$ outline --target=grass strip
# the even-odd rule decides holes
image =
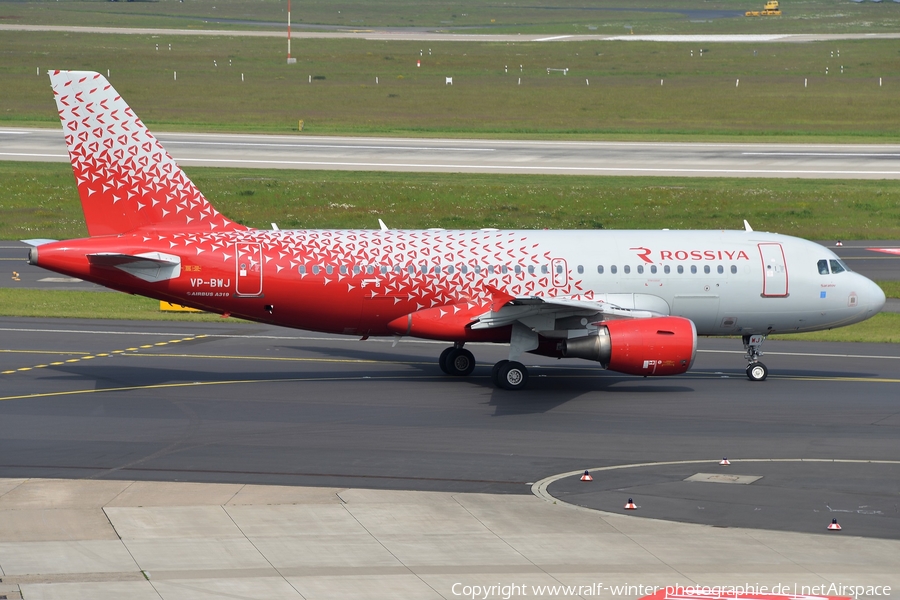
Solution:
[[[96,318],[120,320],[141,320],[195,322],[210,322],[223,320],[219,315],[203,313],[160,312],[159,301],[148,298],[116,292],[109,293],[103,292],[0,288],[0,315],[17,317],[64,318]]]
[[[159,301],[117,292],[110,293],[98,292],[0,288],[0,316],[50,318],[96,318],[126,320],[143,320],[189,322],[213,322],[222,321],[221,316],[205,313],[181,313],[159,312]],[[772,336],[773,339],[840,342],[900,343],[900,313],[880,313],[871,319],[854,325],[836,329],[810,333]]]
[[[281,229],[310,228],[376,229],[379,217],[390,227],[414,229],[437,227],[451,229],[503,228],[544,229],[740,229],[745,218],[756,230],[782,233],[810,239],[893,239],[900,228],[900,180],[842,180],[640,177],[603,177],[552,175],[455,174],[276,170],[186,167],[185,171],[220,212],[232,219],[249,226],[268,229],[274,221]],[[62,163],[0,162],[0,239],[75,238],[87,235],[71,167]]]
[[[897,47],[895,40],[848,40],[810,43],[711,43],[697,44],[638,42],[478,43],[341,40],[296,40],[296,65],[286,65],[283,39],[267,38],[69,34],[3,31],[3,60],[0,64],[0,125],[35,123],[58,126],[58,117],[45,73],[48,68],[88,69],[110,74],[110,81],[152,130],[273,132],[296,133],[303,119],[303,134],[455,136],[603,139],[710,140],[890,142],[900,139],[896,109],[900,80],[896,75]],[[568,69],[567,75],[547,69]]]

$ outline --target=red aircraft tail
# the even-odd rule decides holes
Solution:
[[[90,236],[116,235],[142,227],[173,229],[181,231],[219,231],[243,228],[217,212],[177,165],[172,158],[102,75],[95,72],[57,71],[49,73]]]

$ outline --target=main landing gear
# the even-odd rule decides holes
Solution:
[[[462,343],[457,343],[443,351],[439,358],[439,365],[442,371],[447,374],[453,376],[467,376],[475,369],[475,359],[473,354],[469,351],[464,349]]]
[[[768,370],[766,366],[761,362],[759,362],[759,358],[762,354],[760,348],[767,336],[759,334],[755,335],[748,335],[742,336],[744,347],[747,353],[745,357],[749,363],[746,369],[747,377],[752,381],[763,381],[767,378]]]
[[[521,363],[516,361],[502,360],[495,364],[491,372],[492,381],[496,387],[508,390],[520,390],[526,386],[528,379],[528,369]],[[473,354],[469,351],[464,349],[462,343],[457,343],[442,352],[439,359],[439,365],[442,371],[448,375],[455,376],[465,376],[471,374],[475,366],[475,360]]]

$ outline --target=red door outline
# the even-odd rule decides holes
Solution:
[[[788,271],[782,245],[774,243],[759,243],[758,246],[762,263],[763,276],[762,297],[787,297],[789,293],[789,284]]]
[[[262,270],[262,257],[261,244],[257,242],[235,242],[236,273],[236,293],[240,296],[260,296],[262,292],[263,279]]]

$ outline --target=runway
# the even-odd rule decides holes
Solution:
[[[831,33],[797,34],[784,33],[770,34],[683,34],[619,35],[597,34],[560,35],[543,33],[503,34],[461,32],[456,28],[387,27],[346,27],[341,31],[304,30],[301,23],[290,33],[294,39],[359,39],[385,41],[410,41],[495,43],[598,41],[643,41],[677,43],[763,43],[780,42],[797,43],[819,41],[834,41],[860,39],[900,39],[900,33]],[[13,24],[0,24],[0,31],[33,31],[66,33],[119,34],[165,36],[269,37],[282,38],[286,35],[282,30],[229,30],[72,26]]]
[[[531,485],[545,477],[580,469],[647,462],[757,458],[896,460],[898,455],[896,393],[900,379],[900,347],[876,344],[835,344],[769,341],[764,348],[771,375],[764,384],[747,381],[739,341],[702,339],[695,369],[682,377],[641,379],[601,371],[586,362],[527,357],[533,378],[528,391],[512,393],[494,389],[489,380],[489,366],[506,355],[504,346],[470,345],[480,365],[468,379],[442,376],[435,361],[444,344],[405,340],[393,348],[389,339],[366,341],[231,322],[200,324],[1,318],[0,323],[0,477],[34,477],[251,483],[513,494],[530,494]],[[789,510],[822,511],[825,495],[860,504],[889,504],[896,495],[896,475],[849,491],[839,478],[810,480],[820,492],[795,500]],[[857,534],[900,539],[899,520],[894,512],[858,516]],[[805,531],[808,521],[787,519],[777,506],[768,506],[754,526]],[[725,511],[709,511],[708,523],[727,526],[740,516]],[[711,485],[709,502],[725,502],[733,487]],[[642,490],[654,480],[638,477],[626,483]],[[791,474],[759,472],[774,482]]]
[[[159,139],[180,165],[258,168],[441,172],[708,177],[768,177],[858,179],[900,179],[900,145],[674,143],[542,141],[510,140],[372,138],[262,135],[157,133]],[[61,129],[0,128],[0,160],[69,162]]]

